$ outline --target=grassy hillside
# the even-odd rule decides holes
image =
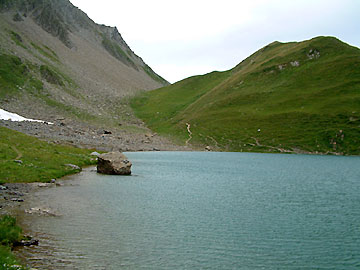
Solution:
[[[360,154],[360,49],[350,46],[332,37],[319,37],[308,41],[287,43],[274,42],[253,54],[231,70],[224,72],[215,72],[205,75],[188,78],[173,85],[142,94],[132,101],[132,105],[138,115],[154,130],[162,134],[169,134],[184,142],[189,138],[187,123],[193,135],[190,143],[201,145],[209,145],[218,150],[236,151],[287,152],[310,152]]]
[[[52,144],[21,133],[0,127],[0,183],[25,182],[48,182],[54,178],[59,178],[66,175],[78,172],[79,171],[65,164],[73,164],[79,166],[91,165],[97,162],[90,156],[91,150],[84,149],[80,149],[72,147]]]

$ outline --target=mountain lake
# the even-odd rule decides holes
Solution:
[[[246,269],[360,269],[360,157],[241,153],[195,152],[139,152],[126,154],[133,164],[132,176],[110,176],[97,174],[94,167],[85,169],[80,174],[68,177],[63,186],[38,190],[26,207],[49,207],[56,216],[44,216],[28,215],[21,221],[40,242],[40,246],[21,249],[17,254],[26,258],[26,263],[37,269]]]

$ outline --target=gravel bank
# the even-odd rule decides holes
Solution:
[[[35,122],[15,122],[4,120],[0,120],[0,126],[1,126],[27,134],[42,139],[56,143],[67,144],[83,148],[94,148],[100,151],[180,151],[178,150],[187,151],[192,149],[188,146],[176,146],[168,140],[150,132],[145,134],[112,129],[107,130],[86,124],[69,120],[61,119],[63,120],[56,120],[53,125]]]

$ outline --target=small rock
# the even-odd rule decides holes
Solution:
[[[20,197],[24,196],[24,194],[20,192],[14,191],[10,192],[8,192],[9,195],[16,196],[20,196]]]
[[[109,135],[113,133],[110,131],[104,130],[104,134],[105,134]]]
[[[39,182],[38,187],[49,187],[49,184],[47,183],[40,183]]]
[[[57,216],[53,211],[47,208],[30,208],[29,210],[25,210],[25,213],[30,214],[36,214],[44,216]]]
[[[21,160],[14,160],[14,162],[19,164],[23,164],[23,161]]]
[[[70,167],[75,170],[80,170],[82,169],[78,166],[73,164],[65,164],[65,166]]]
[[[51,183],[54,183],[52,184],[56,183],[56,179],[51,179]]]
[[[316,59],[320,57],[320,52],[318,50],[314,49],[310,49],[308,55],[307,55],[309,59],[314,59],[314,58]]]
[[[39,240],[32,239],[30,240],[22,240],[18,242],[16,242],[15,241],[14,246],[28,246],[39,245]]]
[[[358,119],[354,117],[350,117],[349,120],[350,122],[354,122],[358,120]]]
[[[286,68],[287,64],[280,64],[282,65],[278,65],[278,68],[280,71]]]
[[[24,200],[20,198],[11,198],[11,201],[16,202],[24,202]]]
[[[7,190],[7,187],[2,185],[0,185],[0,190]]]
[[[210,146],[206,146],[205,149],[207,151],[211,151],[211,147]]]
[[[93,152],[89,155],[91,156],[95,156],[97,157],[101,154],[99,153],[95,151],[96,152]]]
[[[160,149],[159,148],[155,148],[154,146],[153,151],[160,151]]]

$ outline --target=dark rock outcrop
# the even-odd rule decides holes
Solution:
[[[16,242],[12,245],[15,247],[20,246],[26,247],[25,246],[27,247],[37,245],[35,246],[39,245],[39,240],[34,239],[30,239],[28,240],[22,240],[18,242]]]
[[[126,156],[120,152],[112,152],[108,153],[99,155],[98,159],[97,172],[99,173],[113,175],[130,175],[131,173],[131,169],[132,163],[128,160]]]

